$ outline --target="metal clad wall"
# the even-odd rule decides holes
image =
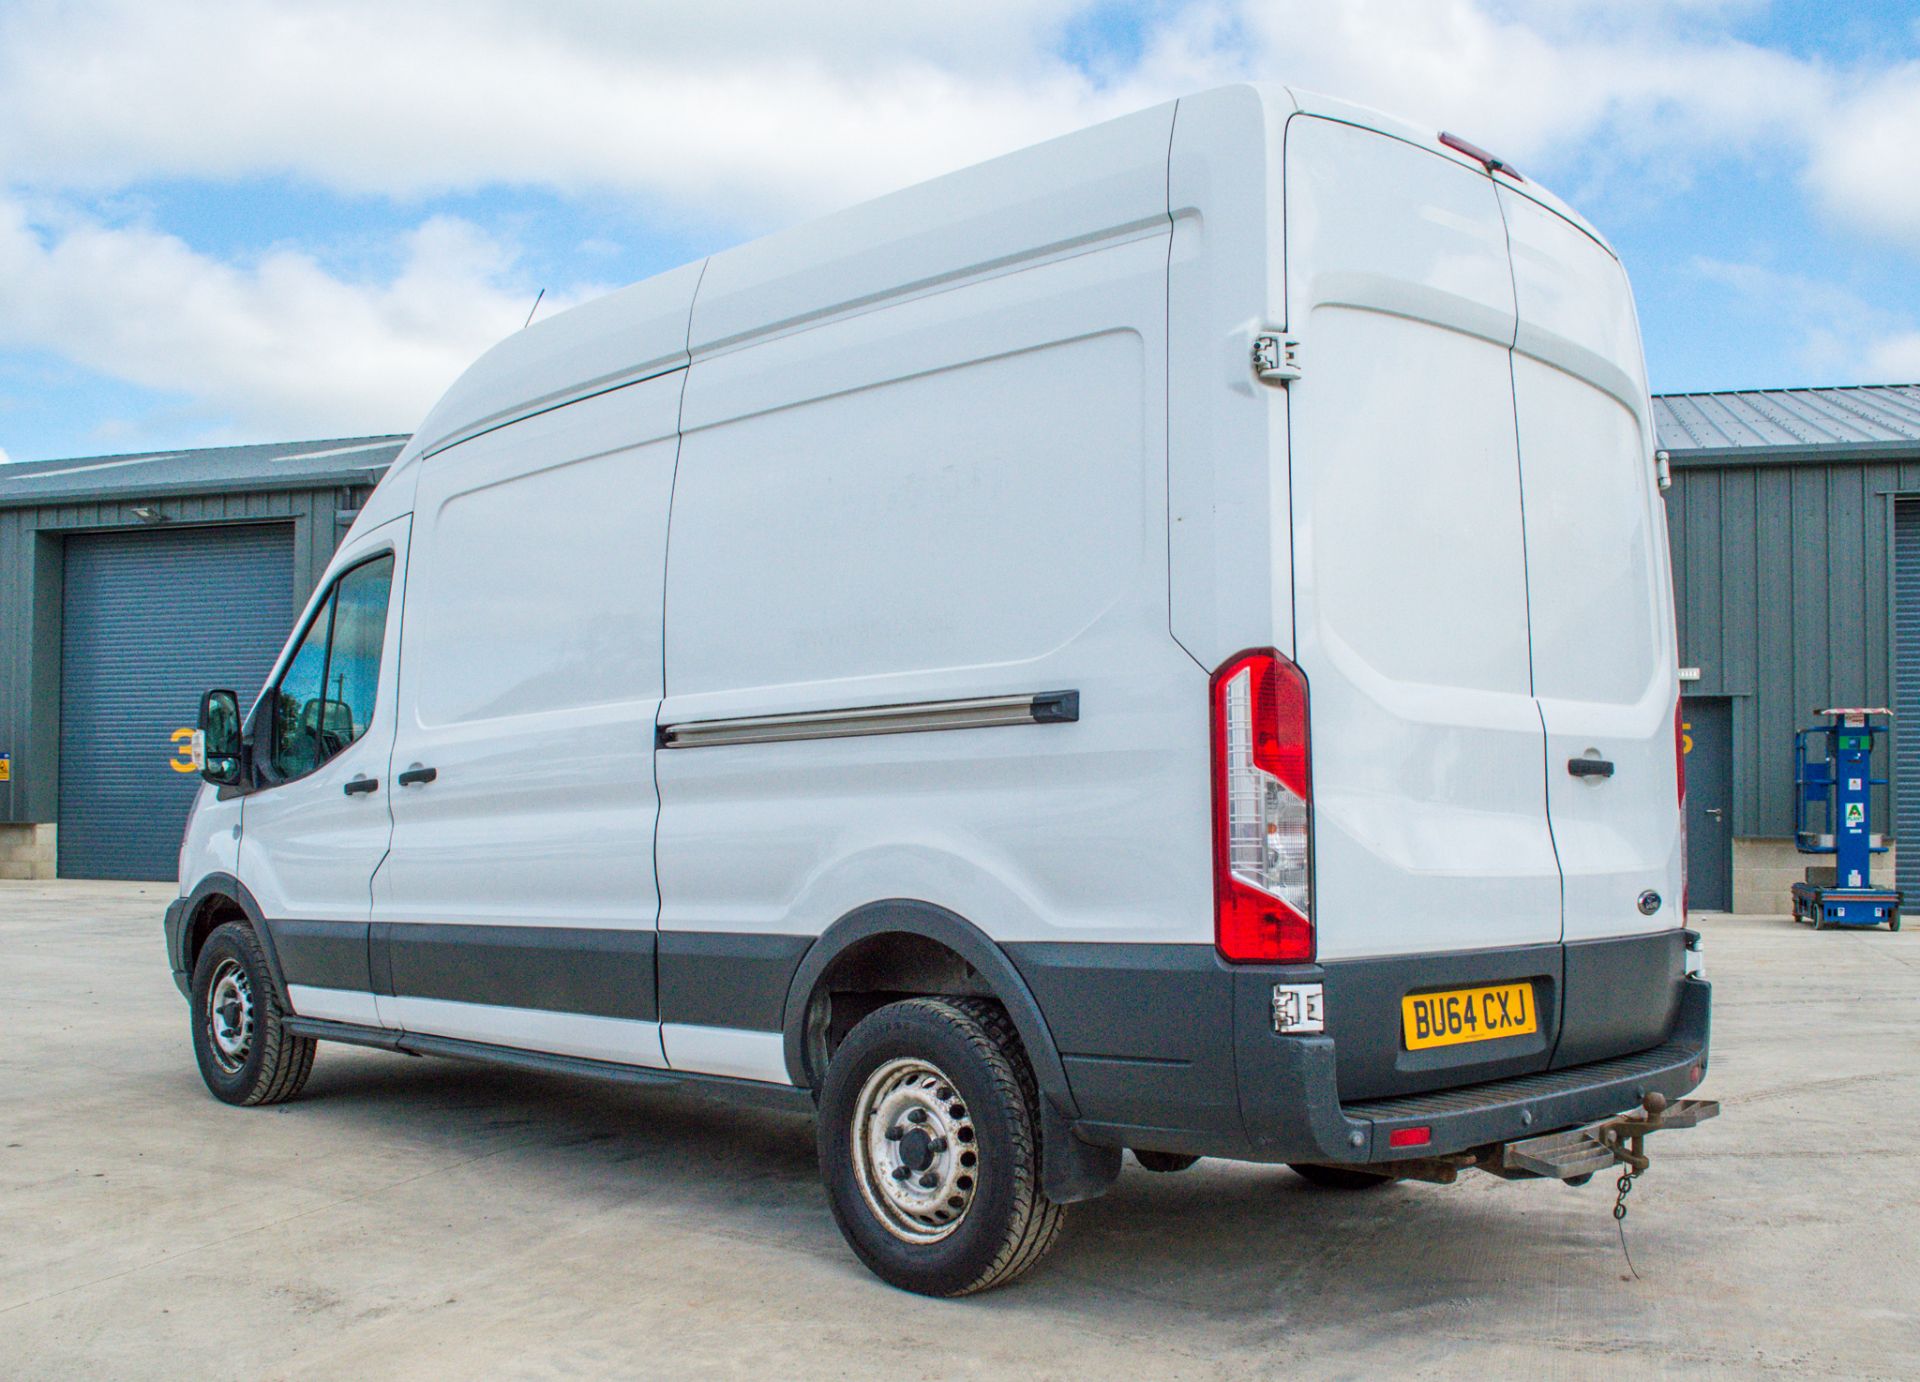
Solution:
[[[151,531],[132,510],[155,501],[131,498],[0,509],[0,750],[12,756],[12,781],[0,785],[0,823],[54,821],[57,813],[61,623],[61,547],[67,534],[84,531],[121,530]],[[280,613],[283,635],[318,581],[345,530],[337,516],[363,502],[371,486],[336,486],[311,490],[264,490],[169,496],[158,503],[173,529],[191,525],[280,521],[291,524],[294,548],[291,591]]]
[[[1920,499],[1897,502],[1894,529],[1894,599],[1895,751],[1894,776],[1897,820],[1920,821],[1920,718],[1920,667]],[[1896,860],[1898,886],[1910,896],[1920,898],[1920,847],[1899,850]]]
[[[1793,826],[1791,760],[1793,732],[1814,721],[1813,710],[1838,703],[1890,704],[1894,574],[1890,560],[1894,493],[1920,491],[1920,463],[1885,460],[1820,462],[1777,457],[1758,463],[1677,463],[1668,500],[1682,664],[1702,670],[1690,694],[1731,696],[1734,722],[1734,831],[1737,836],[1790,838]],[[1891,836],[1899,831],[1893,803],[1882,792],[1873,802],[1877,820]],[[1920,784],[1913,805],[1920,811]]]
[[[259,690],[286,635],[293,583],[294,544],[291,524],[274,524],[111,532],[69,537],[65,553],[60,720],[59,872],[62,877],[165,879],[175,874],[180,837],[200,778],[169,766],[174,730],[195,724],[200,693],[212,686],[231,686],[246,700]]]

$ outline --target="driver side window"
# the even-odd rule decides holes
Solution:
[[[269,782],[285,782],[313,771],[364,735],[373,715],[394,561],[390,554],[357,565],[341,575],[314,616],[270,699],[270,739],[260,775]]]

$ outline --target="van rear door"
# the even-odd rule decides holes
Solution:
[[[1489,177],[1436,151],[1332,119],[1294,116],[1285,145],[1289,329],[1301,339],[1304,376],[1288,389],[1294,552],[1295,656],[1311,683],[1315,842],[1314,903],[1318,956],[1327,961],[1527,947],[1547,983],[1558,982],[1561,886],[1548,827],[1542,723],[1530,682],[1525,545],[1511,378],[1514,290],[1500,205]],[[1397,1044],[1398,996],[1369,1022],[1379,1040]],[[1487,981],[1510,976],[1461,962],[1425,976]]]
[[[1682,924],[1682,853],[1674,721],[1677,672],[1664,508],[1654,481],[1648,395],[1638,328],[1626,275],[1616,258],[1583,230],[1530,198],[1502,185],[1497,191],[1509,234],[1519,321],[1513,356],[1514,398],[1524,499],[1534,687],[1547,735],[1548,816],[1564,879],[1564,935],[1568,943],[1669,929]]]

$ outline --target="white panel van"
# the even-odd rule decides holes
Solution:
[[[1615,1160],[1589,1128],[1640,1106],[1643,1127],[1705,1076],[1710,1002],[1685,919],[1673,605],[1641,347],[1626,275],[1604,239],[1554,197],[1468,143],[1283,87],[1234,86],[1144,111],[718,254],[526,328],[481,358],[435,408],[360,513],[256,705],[211,691],[202,712],[206,770],[165,932],[203,1077],[221,1100],[263,1105],[297,1093],[322,1039],[698,1089],[813,1112],[831,1206],[854,1252],[889,1283],[949,1296],[1007,1281],[1045,1253],[1070,1202],[1102,1193],[1127,1152],[1159,1172],[1208,1156],[1281,1164],[1332,1190],[1486,1170],[1577,1179]]]

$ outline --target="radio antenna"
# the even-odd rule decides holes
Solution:
[[[544,296],[544,286],[539,291],[523,325],[523,329],[530,324],[537,309]]]

